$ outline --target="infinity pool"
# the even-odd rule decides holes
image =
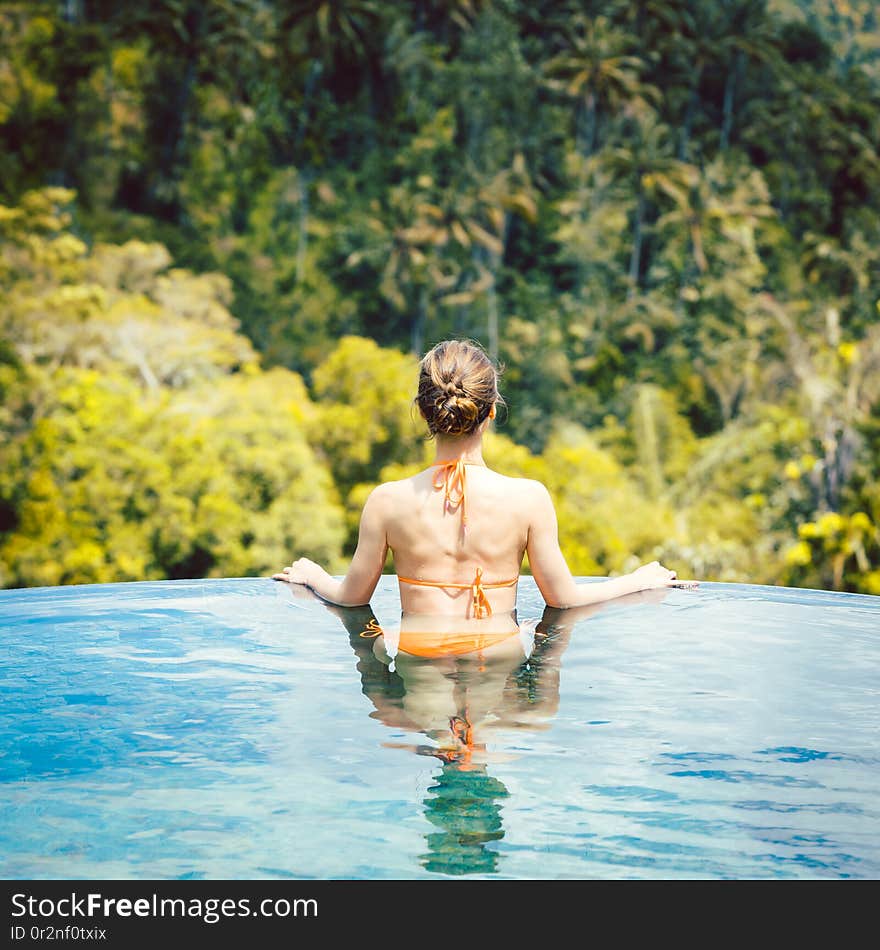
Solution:
[[[517,618],[525,634],[501,657],[453,657],[407,664],[360,634],[374,617],[387,632],[401,619],[396,579],[385,576],[369,609],[337,610],[269,579],[149,582],[0,592],[0,775],[5,805],[0,813],[0,871],[5,879],[531,878],[879,878],[880,867],[880,598],[767,587],[716,584],[631,598],[591,611],[546,611],[531,578],[521,580]]]

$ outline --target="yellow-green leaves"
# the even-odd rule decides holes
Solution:
[[[0,415],[0,582],[7,586],[102,582],[167,577],[267,574],[302,553],[338,570],[345,533],[344,513],[329,468],[307,441],[317,413],[301,377],[280,367],[263,373],[251,346],[228,311],[231,288],[225,276],[170,269],[170,254],[157,244],[99,245],[90,250],[69,232],[60,205],[72,196],[57,191],[31,195],[7,216],[0,258],[10,265],[3,275],[0,323],[9,357],[2,363],[3,411]]]
[[[341,339],[335,349],[316,369],[313,375],[313,387],[318,406],[311,432],[312,441],[326,453],[339,483],[346,493],[355,483],[377,472],[387,463],[407,461],[412,458],[426,429],[413,404],[418,378],[418,364],[414,357],[380,347],[368,338],[349,336]]]
[[[880,594],[880,571],[876,567],[880,553],[880,528],[865,511],[858,511],[850,515],[843,515],[836,512],[825,512],[812,521],[803,522],[798,529],[799,540],[786,551],[787,580],[802,586],[813,586],[838,590],[854,587],[868,593]]]
[[[0,497],[15,513],[15,527],[3,537],[0,555],[6,585],[82,583],[192,576],[234,576],[270,573],[300,552],[336,568],[344,536],[343,514],[329,472],[306,442],[302,415],[309,402],[300,378],[282,369],[256,377],[232,376],[197,388],[152,394],[125,377],[67,368],[32,378],[33,398],[41,404],[41,418],[31,429],[0,448]]]

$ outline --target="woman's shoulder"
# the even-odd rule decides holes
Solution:
[[[505,475],[494,470],[491,470],[493,475],[501,482],[513,490],[536,497],[547,493],[547,489],[543,483],[536,479],[520,476],[515,476]]]
[[[524,511],[541,505],[542,501],[548,497],[548,492],[543,483],[535,479],[519,476],[506,475],[490,469],[488,483],[495,494],[506,500],[519,511]]]
[[[368,496],[368,500],[380,503],[386,501],[398,499],[403,495],[410,494],[419,480],[425,478],[425,470],[397,479],[389,479],[374,486]]]

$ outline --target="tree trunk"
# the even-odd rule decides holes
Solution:
[[[649,496],[653,499],[659,498],[665,485],[657,424],[657,405],[656,392],[649,386],[643,385],[639,387],[634,407],[634,430],[636,438],[638,459]]]
[[[687,161],[689,145],[690,132],[696,110],[699,103],[699,86],[702,70],[702,66],[700,66],[695,74],[694,78],[689,94],[688,103],[684,120],[682,126],[678,157],[680,161]]]
[[[499,328],[497,294],[494,276],[493,280],[488,290],[487,297],[487,323],[488,353],[492,362],[497,362],[498,358],[499,346],[498,334]]]
[[[159,128],[153,127],[160,137],[161,144],[157,154],[157,165],[149,192],[149,201],[154,213],[169,219],[176,219],[180,213],[178,187],[178,170],[182,162],[189,124],[191,120],[190,109],[205,28],[205,10],[201,4],[191,4],[187,10],[184,20],[187,28],[182,76],[173,51],[167,54],[168,73],[167,80],[174,84],[163,99],[159,117]]]
[[[426,321],[427,301],[427,288],[423,285],[419,291],[418,305],[411,329],[411,348],[413,353],[419,358],[423,355],[424,338]]]
[[[645,202],[644,192],[641,185],[641,173],[639,172],[638,192],[634,230],[633,245],[629,269],[629,286],[626,297],[631,298],[639,288],[639,282],[644,224],[643,220],[644,216]]]
[[[299,221],[295,279],[297,284],[301,283],[304,279],[306,258],[308,243],[308,235],[307,231],[309,208],[309,196],[310,174],[307,168],[299,173]]]
[[[500,235],[501,245],[501,252],[497,254],[487,250],[487,261],[492,277],[492,282],[488,290],[487,305],[487,326],[488,348],[489,355],[493,362],[497,363],[499,354],[499,313],[497,291],[497,282],[506,249],[511,220],[511,212],[505,211]]]
[[[720,150],[725,151],[729,146],[730,136],[733,120],[735,93],[742,60],[742,51],[738,50],[726,78],[723,105],[723,113],[720,137]]]
[[[591,92],[584,104],[579,106],[576,121],[577,137],[580,150],[585,157],[589,157],[596,148],[596,127],[597,121],[595,97]]]

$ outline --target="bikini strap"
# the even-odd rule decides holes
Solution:
[[[497,589],[514,586],[518,582],[519,576],[506,581],[490,583],[484,583],[482,579],[482,568],[477,566],[474,579],[470,584],[450,582],[441,582],[398,576],[400,582],[418,586],[470,590],[472,595],[472,602],[473,616],[478,619],[492,615],[491,607],[485,593],[485,589]]]
[[[447,511],[452,512],[460,507],[462,516],[462,529],[466,530],[467,526],[466,503],[466,463],[461,459],[445,462],[433,463],[432,467],[439,469],[434,478],[433,483],[435,490],[443,489],[445,494],[445,506]]]

